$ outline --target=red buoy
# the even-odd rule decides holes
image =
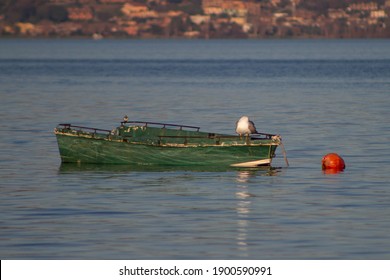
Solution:
[[[341,171],[345,169],[345,164],[344,160],[337,154],[335,153],[331,153],[326,155],[322,158],[322,169],[325,170],[329,170]]]

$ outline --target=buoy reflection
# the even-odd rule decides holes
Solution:
[[[322,172],[323,170],[323,174],[329,175],[330,174],[337,174],[345,172],[343,171],[345,170],[335,169],[323,169]]]

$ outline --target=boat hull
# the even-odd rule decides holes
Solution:
[[[141,165],[180,166],[222,165],[226,166],[247,167],[266,165],[270,165],[276,149],[278,145],[274,143],[263,144],[259,145],[162,145],[135,143],[131,142],[114,140],[107,138],[97,138],[66,134],[57,132],[56,135],[58,143],[61,159],[63,163],[87,163]]]

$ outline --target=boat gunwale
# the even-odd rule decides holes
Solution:
[[[206,139],[241,139],[242,136],[234,135],[220,134],[205,132],[200,132],[200,127],[183,125],[163,123],[154,122],[132,121],[125,121],[121,123],[121,127],[124,127],[124,124],[130,123],[139,124],[146,124],[143,126],[128,126],[129,128],[134,127],[148,127],[149,124],[156,125],[161,125],[161,128],[157,127],[154,128],[161,129],[166,129],[167,126],[178,127],[180,131],[183,131],[182,127],[196,129],[196,132],[205,133],[205,136],[171,135],[159,135],[156,137],[163,138],[190,138]],[[57,125],[57,129],[67,129],[72,130],[72,128],[80,129],[76,132],[90,133],[82,130],[91,130],[95,134],[99,132],[104,132],[109,135],[107,136],[114,135],[113,130],[102,129],[98,128],[83,126],[73,125],[69,123],[62,123]],[[250,140],[272,140],[273,137],[278,137],[278,135],[259,132],[256,132],[249,137],[248,135],[243,136]],[[131,136],[127,136],[122,138],[132,137]],[[63,128],[59,128],[58,126],[63,126]],[[263,138],[258,136],[264,136]]]
[[[83,134],[63,132],[58,130],[54,130],[55,135],[61,135],[71,137],[82,138],[103,141],[108,141],[113,142],[130,144],[137,145],[141,145],[157,147],[175,147],[179,148],[212,147],[245,147],[245,146],[249,147],[272,146],[279,146],[279,143],[271,141],[273,139],[259,139],[261,138],[252,139],[250,140],[270,141],[266,143],[246,143],[242,144],[236,143],[227,144],[223,143],[219,144],[194,144],[164,143],[165,144],[159,143],[153,144],[144,142],[128,141],[128,138],[132,138],[133,136],[121,137],[114,139],[110,137],[114,135],[108,135],[105,137],[96,137],[96,134],[92,134],[88,133]],[[180,138],[192,138],[187,136],[183,136]],[[205,139],[210,139],[207,137],[202,137]],[[200,137],[193,137],[196,138],[202,138]]]

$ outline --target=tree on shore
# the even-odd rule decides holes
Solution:
[[[40,7],[39,7],[37,11],[37,15],[42,21],[42,19],[46,19],[57,23],[60,22],[64,22],[68,20],[68,12],[65,7],[57,5],[44,5]]]

